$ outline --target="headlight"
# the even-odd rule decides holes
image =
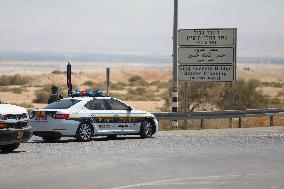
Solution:
[[[1,113],[0,116],[0,120],[4,120],[4,117]]]

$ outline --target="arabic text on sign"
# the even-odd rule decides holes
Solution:
[[[234,62],[234,48],[224,48],[220,47],[212,48],[204,47],[206,48],[196,47],[183,47],[179,48],[179,63],[184,64],[189,64],[206,63],[211,64],[215,63],[222,64],[233,64]]]

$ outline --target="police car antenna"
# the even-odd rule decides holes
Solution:
[[[68,60],[67,69],[67,73],[66,71],[67,75],[67,80],[68,94],[69,97],[72,96],[72,81],[71,77],[72,73],[72,68],[70,63]]]

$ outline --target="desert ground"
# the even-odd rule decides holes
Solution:
[[[171,64],[130,63],[107,63],[85,62],[72,62],[72,79],[74,88],[86,89],[90,88],[90,82],[94,85],[99,83],[104,85],[97,87],[105,88],[104,83],[106,79],[105,72],[105,68],[108,67],[111,69],[111,94],[126,95],[129,90],[140,88],[139,83],[136,85],[129,85],[129,78],[135,76],[139,76],[149,84],[146,90],[152,92],[155,98],[146,100],[142,98],[133,100],[130,99],[126,102],[137,108],[153,112],[161,111],[164,103],[162,95],[168,91],[172,75],[171,70]],[[42,86],[53,85],[62,86],[62,88],[66,90],[66,76],[65,72],[67,62],[24,62],[6,61],[4,62],[0,62],[0,77],[4,75],[10,75],[19,74],[29,79],[28,83],[23,86],[10,86],[0,87],[0,98],[9,103],[17,104],[36,108],[40,108],[44,106],[44,103],[34,103],[36,90],[49,90]],[[243,79],[245,80],[256,79],[262,82],[267,82],[268,85],[261,88],[262,93],[272,98],[276,97],[284,100],[284,66],[271,64],[267,65],[263,64],[254,64],[250,63],[246,64],[242,63],[237,65],[237,80]],[[279,86],[274,86],[269,84],[276,83],[281,85]],[[151,83],[159,83],[159,85],[151,85]],[[14,88],[20,88],[19,91],[12,89]],[[136,96],[143,96],[143,94],[137,94]],[[120,83],[120,87],[116,86]]]

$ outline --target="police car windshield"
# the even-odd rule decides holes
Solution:
[[[64,100],[57,101],[50,104],[43,108],[46,109],[67,109],[79,102],[80,102],[80,100],[74,99],[62,99]]]

